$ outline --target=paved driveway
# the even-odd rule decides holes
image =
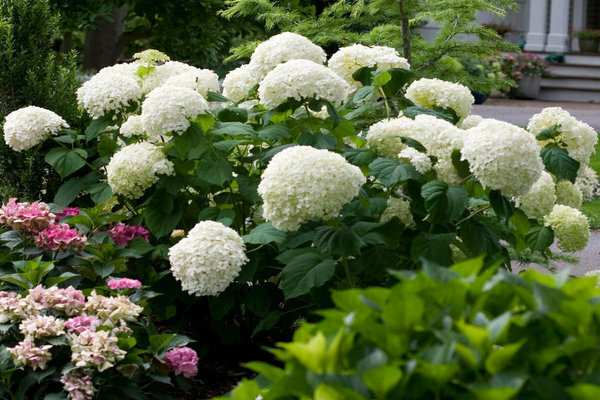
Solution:
[[[483,105],[473,105],[473,113],[488,118],[493,118],[506,121],[521,126],[526,126],[531,116],[539,112],[546,107],[552,107],[559,106],[567,110],[574,116],[592,126],[598,131],[600,131],[600,104],[586,103],[556,102],[546,102],[522,100],[512,100],[491,98],[487,100]]]

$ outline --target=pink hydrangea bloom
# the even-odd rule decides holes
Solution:
[[[71,400],[93,400],[95,393],[95,389],[93,385],[92,378],[90,375],[86,375],[80,372],[74,371],[68,372],[70,373],[63,374],[60,381],[64,386],[64,390],[68,393]]]
[[[141,226],[117,225],[108,231],[107,234],[114,240],[115,244],[122,246],[126,246],[131,240],[138,237],[143,239],[148,242],[149,240],[149,231],[145,228]]]
[[[113,279],[109,280],[107,284],[112,290],[121,289],[132,289],[139,288],[142,284],[139,280],[127,278],[122,278],[120,279]]]
[[[79,208],[75,207],[64,207],[62,212],[60,213],[55,213],[56,219],[57,221],[61,219],[66,216],[74,216],[79,214],[80,210]]]
[[[87,238],[76,229],[72,229],[66,224],[54,224],[56,223],[50,225],[45,229],[39,232],[35,239],[35,245],[40,248],[56,251],[57,250],[64,252],[70,249],[81,251],[85,248]]]
[[[87,316],[86,315],[75,317],[70,319],[65,322],[65,326],[69,333],[81,333],[85,331],[95,331],[100,325],[100,321],[98,317],[92,316]]]
[[[51,213],[48,205],[42,202],[26,203],[17,203],[16,198],[11,198],[7,204],[3,205],[0,209],[0,223],[15,229],[26,229],[36,232],[46,228],[47,226],[55,221],[55,215]]]
[[[197,374],[198,370],[197,364],[199,360],[196,352],[192,349],[188,347],[180,347],[168,351],[164,359],[168,366],[174,371],[176,375],[183,374],[184,377],[191,378]]]
[[[12,348],[7,348],[8,352],[11,354],[15,367],[27,366],[31,367],[34,371],[38,368],[42,370],[46,368],[47,363],[51,358],[50,349],[54,346],[50,345],[45,345],[36,347],[34,342],[31,338],[26,338]]]

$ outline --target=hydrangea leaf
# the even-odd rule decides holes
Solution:
[[[559,180],[562,179],[568,180],[575,184],[575,182],[580,165],[578,161],[570,157],[566,150],[555,145],[548,145],[543,148],[540,155],[547,171],[548,171],[555,175]]]
[[[280,285],[284,293],[286,299],[294,298],[307,293],[313,288],[322,286],[332,278],[335,272],[335,261],[328,256],[314,252],[307,252],[296,257],[288,264],[284,268],[281,274],[281,281]]]
[[[244,242],[252,244],[266,244],[274,242],[277,243],[283,243],[286,239],[287,235],[285,232],[277,230],[272,224],[271,222],[266,222],[256,227],[248,234],[243,236]]]
[[[67,176],[81,169],[85,164],[88,155],[86,151],[80,148],[70,149],[60,147],[49,150],[45,157],[45,161],[55,169],[63,179]]]

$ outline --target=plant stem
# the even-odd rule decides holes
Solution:
[[[492,205],[487,205],[483,207],[482,207],[463,219],[457,222],[456,225],[459,225],[476,215],[492,207],[490,206]]]
[[[346,257],[343,257],[342,260],[341,260],[344,267],[345,274],[346,276],[346,280],[348,281],[348,285],[351,289],[352,288],[354,287],[351,274],[349,268]]]
[[[387,97],[385,94],[384,90],[380,87],[379,86],[379,90],[384,100],[384,102],[386,110],[387,118],[389,119],[391,114],[389,105]]]

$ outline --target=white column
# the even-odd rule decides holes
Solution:
[[[529,24],[525,48],[526,51],[542,51],[545,49],[546,41],[547,0],[529,0]]]
[[[578,30],[586,28],[586,18],[587,4],[587,0],[574,0],[573,7],[573,11],[572,26],[574,30]],[[579,51],[579,42],[577,38],[573,38],[571,44],[571,51]]]
[[[569,10],[570,0],[552,0],[550,20],[550,31],[548,35],[546,48],[544,49],[548,52],[564,52],[569,50],[568,42],[569,40],[568,30],[569,26]]]

